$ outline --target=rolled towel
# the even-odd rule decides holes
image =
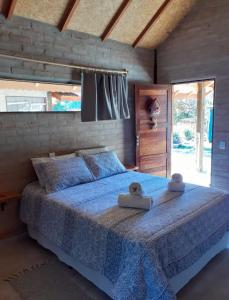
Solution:
[[[176,183],[180,182],[178,183],[183,182],[183,176],[179,173],[174,173],[172,176],[171,181],[174,182],[178,182]]]
[[[133,208],[137,208],[146,210],[150,210],[153,203],[153,201],[152,197],[141,196],[137,195],[124,194],[120,194],[118,198],[118,204],[120,207]]]
[[[172,182],[172,181],[168,183],[168,190],[171,192],[184,192],[185,188],[185,183],[181,182],[175,183],[177,182]]]
[[[168,190],[172,192],[184,192],[185,188],[185,183],[183,182],[183,178],[181,174],[177,173],[176,173],[174,174],[173,174],[170,182],[168,182]]]
[[[141,184],[137,182],[134,182],[130,184],[129,187],[129,193],[132,195],[142,196],[143,194],[143,192]]]

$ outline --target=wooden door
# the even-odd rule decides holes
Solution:
[[[171,166],[171,122],[172,118],[171,105],[171,86],[167,85],[155,85],[143,86],[135,85],[135,105],[136,127],[136,162],[140,172],[150,173],[159,176],[170,176]],[[147,107],[147,103],[152,100],[159,103],[160,112],[156,118],[157,124],[156,128],[152,126],[151,116]]]

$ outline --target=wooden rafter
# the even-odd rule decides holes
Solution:
[[[101,40],[103,41],[107,39],[110,35],[117,24],[124,13],[126,11],[132,0],[123,0],[123,1],[119,7],[115,14],[109,23],[101,36]]]
[[[16,4],[17,0],[11,0],[9,3],[8,10],[7,8],[6,14],[7,15],[5,15],[7,19],[11,18],[14,12],[14,11]]]
[[[63,31],[68,28],[67,27],[80,1],[81,0],[69,0],[68,4],[61,19],[59,23],[58,28],[61,31]]]
[[[150,29],[155,22],[159,17],[167,6],[172,0],[165,0],[159,8],[155,14],[147,24],[143,30],[136,39],[132,45],[135,48],[143,38]]]

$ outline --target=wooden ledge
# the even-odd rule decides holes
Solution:
[[[134,165],[125,165],[125,168],[129,171],[138,171],[139,169],[139,167]]]

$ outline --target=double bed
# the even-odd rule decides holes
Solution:
[[[229,246],[229,195],[220,190],[187,184],[184,193],[166,191],[168,179],[131,171],[87,183],[77,185],[54,193],[46,194],[37,182],[27,185],[23,193],[21,208],[21,218],[27,225],[30,236],[38,241],[41,245],[55,253],[59,259],[74,268],[106,293],[113,299],[124,300],[140,300],[144,299],[159,300],[168,300],[175,299],[177,292],[206,265],[209,260],[222,250]],[[117,205],[118,194],[128,192],[128,185],[133,182],[140,182],[145,193],[153,197],[154,204],[151,210],[147,211],[129,208],[122,208]]]

